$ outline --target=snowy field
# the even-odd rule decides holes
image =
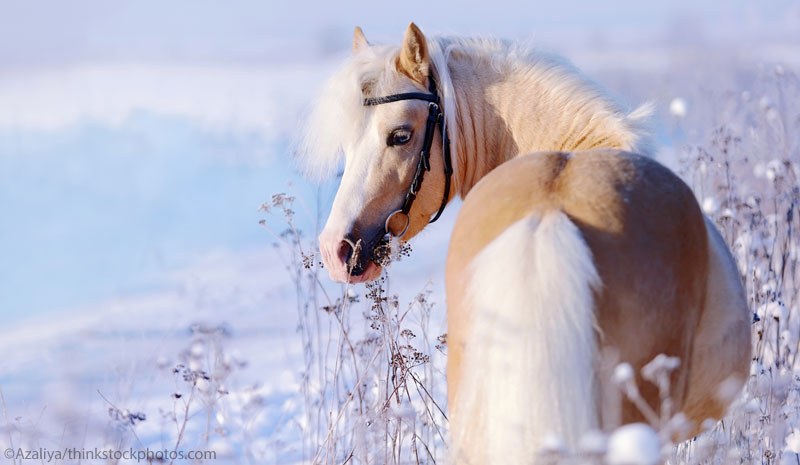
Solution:
[[[527,41],[564,55],[631,107],[651,99],[656,105],[657,158],[684,176],[735,252],[755,317],[753,374],[730,416],[693,442],[671,446],[665,431],[680,427],[679,421],[610,438],[590,437],[580,459],[591,463],[620,462],[618,452],[675,463],[800,463],[800,270],[798,266],[800,213],[800,6],[796,2],[750,3],[685,2],[644,5],[626,0],[611,9],[585,1],[536,9],[526,3],[497,2],[487,5],[410,4],[408,14],[387,15],[381,6],[360,4],[274,5],[252,1],[225,5],[141,1],[117,8],[96,0],[65,6],[38,1],[13,3],[0,0],[0,394],[0,449],[62,451],[66,448],[168,451],[214,451],[217,458],[185,462],[222,463],[444,463],[446,454],[444,258],[457,204],[416,239],[409,256],[394,264],[380,285],[345,288],[331,283],[313,258],[316,237],[335,193],[335,181],[316,186],[294,172],[290,146],[304,111],[320,84],[348,51],[353,26],[361,24],[371,41],[398,42],[408,20],[414,20],[429,34],[480,34]],[[91,460],[53,459],[51,463],[95,463]],[[626,449],[638,434],[639,452]],[[554,450],[549,461],[569,460]],[[96,462],[135,463],[127,459]]]

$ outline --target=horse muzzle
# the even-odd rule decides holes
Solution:
[[[378,278],[382,271],[382,267],[376,263],[374,258],[375,250],[379,245],[383,237],[382,231],[378,230],[359,238],[356,234],[350,233],[344,235],[323,233],[319,239],[320,249],[324,265],[328,270],[330,277],[335,281],[346,283],[359,283],[373,280]]]

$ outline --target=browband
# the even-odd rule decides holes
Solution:
[[[365,98],[363,102],[364,106],[372,106],[406,100],[422,100],[439,104],[439,100],[438,95],[420,92],[410,92],[408,93],[402,93],[381,97]]]

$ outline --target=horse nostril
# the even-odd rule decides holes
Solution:
[[[352,242],[346,239],[341,241],[337,250],[337,256],[343,265],[348,263],[352,256],[355,248]]]

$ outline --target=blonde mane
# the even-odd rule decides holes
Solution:
[[[478,38],[434,37],[427,40],[432,66],[432,72],[444,105],[446,128],[458,128],[460,118],[468,117],[468,111],[460,107],[451,75],[451,66],[455,60],[468,60],[474,69],[484,68],[506,76],[521,76],[547,90],[541,98],[550,99],[556,105],[570,105],[589,115],[584,119],[589,124],[597,124],[601,119],[604,129],[618,136],[611,146],[646,154],[650,152],[648,120],[652,110],[650,105],[644,105],[630,113],[594,83],[561,57],[541,52],[528,45],[494,39]],[[366,119],[371,109],[362,105],[363,97],[384,95],[397,92],[399,77],[395,63],[400,50],[400,46],[369,46],[350,56],[328,80],[309,114],[297,145],[296,156],[301,170],[311,178],[322,179],[332,175],[341,163],[344,147],[358,139],[363,132]],[[459,165],[466,162],[466,155],[459,150],[459,131],[451,129],[449,133],[455,173],[459,173]],[[565,149],[557,147],[537,147],[536,150]],[[459,192],[459,185],[454,185],[455,192]]]

